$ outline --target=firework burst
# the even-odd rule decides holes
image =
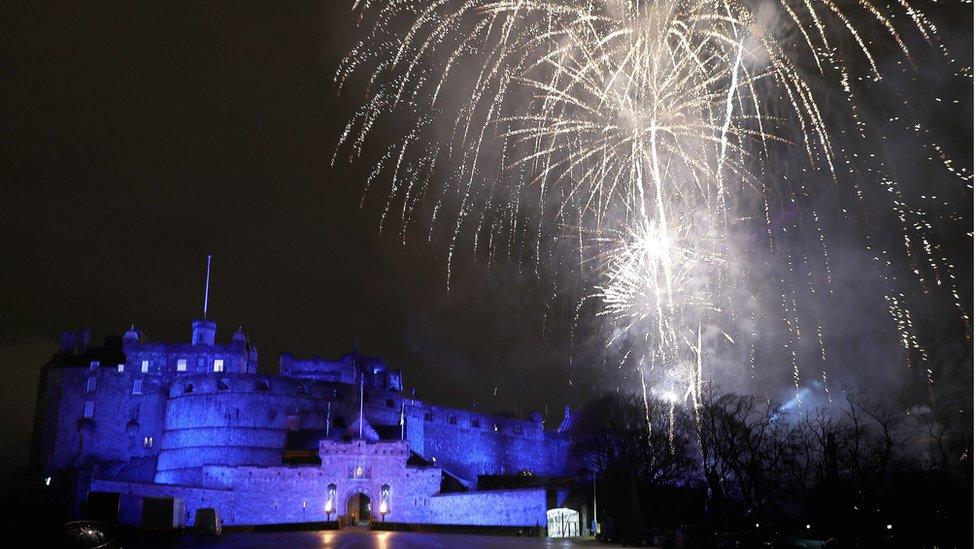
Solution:
[[[610,343],[624,334],[634,343],[625,356],[639,365],[643,385],[645,369],[665,380],[644,390],[697,400],[712,340],[753,345],[758,336],[741,321],[758,315],[744,304],[757,277],[772,278],[781,292],[777,310],[759,314],[780,317],[798,396],[802,381],[798,351],[802,339],[817,338],[817,360],[827,361],[821,321],[801,318],[800,297],[830,292],[830,255],[820,211],[812,206],[805,221],[781,226],[770,211],[778,204],[801,209],[817,193],[812,176],[791,183],[775,169],[779,158],[801,150],[806,171],[865,200],[851,165],[851,154],[834,146],[821,95],[836,92],[846,99],[844,125],[866,142],[868,130],[859,115],[852,79],[879,80],[882,76],[869,35],[911,63],[908,47],[898,28],[904,25],[936,47],[935,26],[903,0],[893,12],[864,0],[846,5],[830,0],[600,0],[397,0],[382,2],[363,0],[354,9],[367,20],[364,38],[342,63],[336,78],[340,88],[357,72],[367,74],[367,100],[345,128],[337,152],[357,159],[386,129],[389,115],[405,116],[413,124],[379,156],[366,188],[383,173],[391,181],[380,227],[397,222],[404,239],[409,223],[425,211],[430,231],[440,223],[450,228],[447,284],[456,249],[465,233],[492,255],[530,248],[538,268],[555,248],[546,244],[561,236],[577,241],[581,265],[597,278],[591,295],[616,326]],[[908,256],[922,255],[936,280],[954,280],[950,262],[938,256],[929,227],[911,221],[896,182],[883,175],[874,178],[896,198],[895,207]],[[889,264],[877,264],[878,275],[889,284],[887,304],[905,345],[926,360]],[[775,233],[792,231],[812,239],[817,253],[795,252]],[[807,280],[802,288],[771,272],[770,256]],[[969,314],[953,285],[950,290],[968,331]],[[765,234],[760,246],[738,236],[749,231]],[[828,371],[821,365],[814,376],[829,391]],[[970,190],[968,171],[955,172]],[[858,63],[843,62],[853,51]],[[865,246],[876,246],[866,231]]]

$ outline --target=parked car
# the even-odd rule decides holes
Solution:
[[[715,546],[716,533],[710,526],[694,524],[680,526],[675,532],[675,547],[682,549],[711,548]]]
[[[144,497],[142,501],[142,519],[141,526],[144,531],[150,531],[160,533],[183,533],[185,526],[185,519],[188,518],[185,503],[181,498],[161,497]]]
[[[60,546],[69,549],[107,549],[120,547],[119,541],[111,528],[106,524],[94,521],[83,520],[69,522],[63,525]]]
[[[195,516],[193,532],[195,538],[200,539],[204,537],[209,537],[220,538],[222,534],[222,524],[217,510],[213,508],[200,508],[195,511]]]
[[[810,525],[806,526],[793,534],[789,536],[788,543],[790,547],[806,549],[826,549],[833,541],[829,535],[821,530]]]

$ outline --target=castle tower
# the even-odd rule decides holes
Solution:
[[[214,345],[217,327],[216,322],[208,319],[195,319],[192,324],[192,343],[194,346],[201,345]]]
[[[138,343],[142,336],[134,324],[124,333],[123,341],[129,343],[129,342]]]

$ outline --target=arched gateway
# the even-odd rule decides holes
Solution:
[[[346,496],[346,516],[349,518],[350,524],[367,525],[371,519],[372,511],[372,499],[366,489],[361,487],[357,487],[349,491]]]

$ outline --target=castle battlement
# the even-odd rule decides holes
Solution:
[[[217,373],[228,372],[257,373],[258,352],[241,329],[235,333],[230,342],[223,344],[216,343],[216,323],[208,320],[197,320],[193,322],[192,339],[190,343],[169,343],[148,341],[144,334],[133,327],[126,331],[122,339],[122,350],[126,358],[123,369],[147,374],[162,375],[179,375],[190,373],[213,372]]]
[[[324,458],[328,456],[392,456],[406,460],[410,454],[409,443],[402,441],[378,442],[371,442],[363,440],[355,440],[347,442],[340,441],[322,440],[319,445],[319,455]]]
[[[69,479],[80,463],[97,471],[93,486],[117,488],[128,497],[166,495],[186,497],[189,505],[235,507],[227,522],[240,524],[311,520],[323,512],[323,502],[330,500],[338,513],[351,498],[386,498],[389,512],[411,521],[464,520],[448,507],[436,507],[431,495],[473,488],[479,475],[509,475],[528,470],[543,477],[567,474],[568,435],[545,429],[541,414],[523,418],[438,406],[403,392],[401,371],[389,368],[381,359],[351,352],[335,360],[281,355],[279,375],[258,374],[256,348],[240,329],[226,344],[216,342],[216,322],[195,320],[190,343],[151,342],[133,326],[121,336],[108,336],[103,346],[92,346],[87,332],[69,332],[62,339],[61,351],[42,369],[34,459],[38,471],[55,479]],[[546,497],[521,491],[515,500],[506,500],[536,517]],[[282,485],[294,493],[282,494]]]

